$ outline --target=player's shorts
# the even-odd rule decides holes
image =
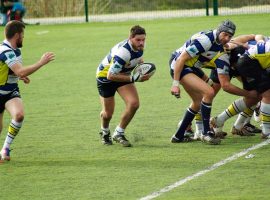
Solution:
[[[184,67],[182,71],[180,76],[180,80],[186,75],[190,73],[192,73],[196,75],[197,76],[202,79],[203,78],[205,74],[202,69],[193,67],[184,66]],[[174,72],[171,68],[170,70],[170,74],[173,79],[174,77]]]
[[[186,66],[185,65],[182,71],[180,76],[180,80],[186,75],[190,73],[192,73],[196,75],[197,76],[202,79],[205,74],[201,68],[192,67]],[[169,60],[170,72],[171,77],[174,78],[174,70],[171,69],[171,65],[174,59],[176,59],[180,54],[181,53],[173,52]]]
[[[21,98],[19,90],[19,88],[17,88],[10,93],[6,95],[0,95],[0,113],[3,113],[4,109],[5,111],[5,106],[6,102],[12,99],[17,97],[20,98]]]
[[[262,93],[269,89],[270,89],[270,76],[268,72],[264,69],[263,69],[258,61],[258,60],[250,58],[247,54],[244,54],[243,57],[239,58],[239,59],[236,65],[236,68],[241,76],[244,84],[244,89],[250,90],[252,89],[256,90],[260,93]]]
[[[115,82],[103,83],[99,81],[97,81],[97,88],[100,96],[105,97],[103,98],[108,98],[114,96],[118,88],[125,85],[130,84],[132,83],[130,82]]]

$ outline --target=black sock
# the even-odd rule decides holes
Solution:
[[[201,112],[203,123],[204,129],[203,134],[206,135],[209,130],[210,132],[210,126],[209,124],[211,112],[212,104],[210,103],[206,103],[202,101],[201,104]]]
[[[181,140],[184,138],[184,134],[186,129],[188,126],[192,121],[197,113],[197,112],[194,111],[190,108],[188,108],[183,118],[182,122],[180,126],[175,134],[175,138],[176,137]]]

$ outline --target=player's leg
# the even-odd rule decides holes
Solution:
[[[233,135],[248,136],[253,136],[256,134],[247,126],[245,126],[245,123],[247,119],[251,119],[251,117],[255,108],[255,106],[251,106],[253,107],[247,108],[242,112],[239,114],[238,115],[237,119],[234,124],[231,130],[231,132]]]
[[[8,160],[10,160],[10,147],[15,138],[18,134],[22,126],[23,121],[24,117],[24,111],[23,104],[21,98],[17,97],[16,97],[7,101],[5,105],[5,108],[8,113],[10,113],[12,119],[10,123],[8,128],[8,132],[3,146],[1,152],[1,159]]]
[[[182,77],[181,82],[182,85],[187,93],[188,93],[192,100],[192,104],[191,105],[184,116],[182,124],[175,135],[175,137],[179,139],[183,139],[183,132],[191,121],[192,121],[198,111],[201,110],[202,115],[203,117],[204,135],[208,137],[209,131],[210,133],[209,121],[211,110],[211,103],[214,97],[214,90],[203,80],[194,74],[190,73]]]
[[[269,89],[262,94],[263,97],[261,103],[260,111],[261,115],[262,127],[262,138],[265,139],[269,139],[270,137],[270,89]]]
[[[245,110],[245,109],[254,105],[257,103],[257,100],[253,98],[244,97],[236,100],[231,104],[220,114],[216,117],[213,117],[211,120],[211,125],[215,132],[221,132],[225,122],[226,121],[230,118],[236,115]]]
[[[116,84],[114,83],[102,83],[98,81],[97,82],[97,86],[100,97],[100,101],[102,108],[101,112],[100,113],[101,127],[101,131],[99,132],[101,139],[102,143],[105,145],[112,145],[112,142],[110,132],[110,126],[109,128],[110,121],[113,115],[115,106],[115,101],[114,97],[116,90]]]
[[[126,139],[125,134],[125,130],[128,125],[134,116],[139,107],[139,98],[137,90],[135,86],[135,84],[125,84],[117,89],[117,91],[125,103],[125,109],[122,114],[121,117],[119,125],[116,128],[113,137],[113,139],[121,144],[125,147],[127,147],[131,146],[130,142]]]
[[[0,110],[0,135],[1,135],[3,128],[3,120],[4,110],[1,112]]]
[[[192,85],[194,84],[194,82],[190,83],[185,83],[184,79],[185,80],[194,77],[196,77],[194,79],[200,81],[198,82],[203,82],[203,80],[199,78],[199,77],[192,73],[188,73],[183,76],[181,80],[182,85],[185,90],[189,95],[191,97],[192,101],[191,105],[187,109],[181,121],[181,123],[176,132],[172,137],[171,140],[172,143],[178,143],[186,141],[190,141],[189,137],[185,137],[185,132],[187,128],[190,124],[199,110],[200,108],[200,103],[203,96],[202,96],[201,92],[196,92],[196,90],[192,88],[196,86]]]
[[[203,76],[203,80],[214,89],[215,95],[218,93],[221,87],[219,82],[216,70],[211,70],[209,77],[205,75]],[[202,136],[203,128],[203,123],[202,118],[200,110],[195,116],[195,128],[194,139],[196,140],[200,140]],[[224,134],[228,135],[225,133],[224,133]],[[223,135],[222,139],[224,137]]]
[[[112,143],[111,137],[110,134],[110,129],[109,124],[114,112],[115,102],[114,97],[109,97],[105,98],[101,96],[100,95],[100,100],[102,107],[102,111],[100,112],[101,126],[101,130],[99,134],[100,134],[101,140],[104,145],[111,145]]]

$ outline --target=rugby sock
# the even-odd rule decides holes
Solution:
[[[101,127],[101,131],[105,133],[106,134],[108,134],[110,132],[110,128],[109,127],[107,128]]]
[[[243,111],[244,111],[245,107],[246,109],[247,107],[243,99],[243,98],[239,99],[238,99],[233,102],[228,108],[219,115],[218,116],[216,122],[218,127],[219,126],[223,126],[223,125],[225,122],[227,120],[233,116],[234,116],[239,113]]]
[[[260,113],[261,113],[262,129],[263,134],[267,135],[270,134],[270,104],[269,104],[262,102],[261,101]]]
[[[196,131],[194,132],[198,133],[201,133],[203,130],[203,123],[202,118],[200,110],[195,116],[195,123]]]
[[[176,133],[175,132],[175,137],[181,140],[184,138],[184,134],[186,129],[192,121],[197,113],[197,112],[194,111],[190,108],[188,108],[184,116],[181,124]]]
[[[251,117],[255,108],[255,105],[254,107],[248,108],[247,108],[242,112],[239,114],[237,119],[234,124],[234,127],[239,130],[242,129],[242,128],[245,124],[250,122]]]
[[[22,122],[16,122],[16,121],[12,119],[10,124],[8,128],[8,133],[5,140],[3,147],[4,148],[10,148],[10,146],[12,143],[15,137],[18,133],[22,125]]]
[[[207,134],[208,131],[210,131],[210,126],[209,124],[211,112],[212,104],[210,103],[206,103],[202,101],[201,104],[201,113],[203,125],[203,133],[204,135]]]
[[[122,128],[118,125],[115,130],[117,133],[117,134],[124,135],[124,133],[125,129]]]

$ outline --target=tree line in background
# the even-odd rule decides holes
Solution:
[[[172,10],[191,9],[201,9],[205,8],[206,0],[152,0],[148,1],[144,0],[88,0],[88,9],[90,15],[99,14],[105,14],[118,13],[140,11]],[[75,16],[79,16],[84,15],[85,9],[85,0],[33,0],[29,1],[25,0],[24,3],[27,10],[27,17],[56,17]],[[270,4],[270,0],[243,0],[239,1],[231,0],[218,0],[219,7],[228,7],[233,8],[252,5],[262,5]],[[211,8],[213,4],[213,0],[209,0],[209,5]]]

